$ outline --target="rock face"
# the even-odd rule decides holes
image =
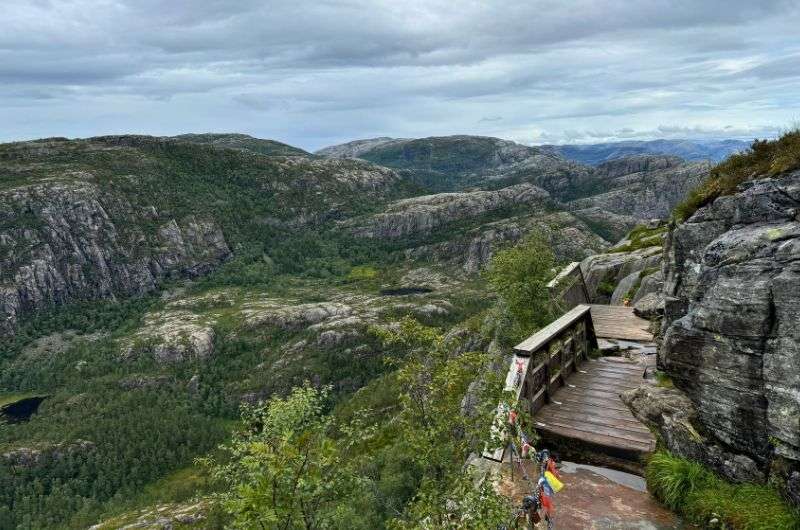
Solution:
[[[385,212],[378,214],[367,221],[364,226],[354,229],[356,235],[369,238],[391,239],[415,235],[426,235],[443,224],[477,216],[504,208],[540,206],[549,198],[549,194],[540,188],[529,184],[522,184],[495,191],[480,191],[460,193],[446,193],[424,196],[401,200],[389,205]]]
[[[647,385],[623,392],[621,398],[625,404],[629,406],[637,418],[651,428],[657,430],[670,450],[682,456],[707,463],[728,479],[738,481],[764,481],[765,475],[754,460],[744,455],[731,453],[714,441],[713,437],[698,427],[699,422],[695,406],[685,394],[675,389],[668,389]]]
[[[668,236],[665,251],[665,294],[667,298],[659,365],[688,397],[697,411],[697,423],[728,451],[751,458],[763,473],[777,460],[785,461],[790,471],[800,469],[800,277],[800,171],[779,178],[753,181],[743,185],[735,195],[722,197],[696,212],[688,221],[675,227]]]
[[[604,211],[632,216],[637,219],[668,218],[675,205],[683,199],[688,191],[699,185],[707,175],[710,165],[705,162],[685,162],[675,157],[669,157],[648,155],[620,159],[602,164],[595,169],[594,178],[598,185],[598,190],[611,190],[575,200],[569,203],[571,208],[581,210],[594,207]]]
[[[616,252],[596,255],[588,257],[580,264],[586,284],[590,299],[594,303],[604,303],[621,304],[628,292],[639,283],[643,284],[648,275],[655,274],[661,265],[662,253],[662,247],[651,247],[629,252]]]
[[[125,203],[116,197],[102,193],[99,188],[86,181],[49,182],[0,191],[0,333],[11,333],[22,314],[77,300],[104,299],[141,294],[151,291],[165,278],[198,276],[207,272],[227,258],[231,252],[220,229],[212,219],[203,219],[192,216],[172,220],[148,230],[138,228],[157,215],[154,209]]]
[[[391,241],[410,246],[404,253],[408,259],[450,263],[474,274],[487,264],[497,248],[505,244],[516,243],[533,231],[540,233],[552,244],[555,253],[560,259],[579,260],[605,248],[607,243],[578,218],[569,213],[557,210],[546,191],[531,184],[521,184],[493,191],[480,191],[427,195],[393,202],[383,212],[353,221],[351,230],[358,237]]]

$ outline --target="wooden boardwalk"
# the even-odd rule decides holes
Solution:
[[[600,338],[608,338],[635,341],[652,342],[653,337],[649,330],[650,322],[635,315],[632,307],[603,305],[591,305],[591,314],[596,336]]]
[[[599,338],[649,343],[654,339],[648,330],[649,322],[636,316],[631,308],[622,306],[578,305],[549,325],[516,346],[506,379],[506,390],[514,394],[518,408],[533,414],[536,429],[544,436],[570,439],[589,444],[612,455],[627,458],[654,451],[656,442],[649,430],[634,417],[619,397],[622,392],[648,383],[643,377],[646,365],[645,358],[632,361],[617,357],[589,358],[589,352],[597,348]],[[503,461],[505,450],[500,449],[483,455],[493,460]]]
[[[549,401],[535,416],[537,430],[567,438],[573,438],[599,446],[635,453],[647,453],[654,450],[656,442],[651,432],[635,418],[619,398],[620,393],[646,383],[642,378],[644,368],[642,364],[607,358],[585,361],[576,373],[569,377],[565,385],[557,390]]]

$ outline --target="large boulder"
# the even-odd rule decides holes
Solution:
[[[618,304],[622,302],[623,297],[637,282],[640,274],[644,271],[660,268],[661,264],[662,249],[659,245],[628,252],[613,252],[591,256],[581,261],[581,267],[590,299],[594,303],[609,303],[614,298]],[[624,289],[618,287],[623,280],[627,283]]]
[[[637,418],[650,428],[658,432],[669,451],[683,457],[706,462],[728,479],[736,481],[764,481],[765,473],[755,461],[747,456],[730,452],[716,442],[703,429],[692,401],[680,390],[649,385],[644,385],[637,388],[623,392],[620,397]]]

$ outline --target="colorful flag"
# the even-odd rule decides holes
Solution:
[[[545,480],[555,492],[559,492],[564,486],[559,480],[559,479],[554,476],[550,471],[545,471],[544,476]]]

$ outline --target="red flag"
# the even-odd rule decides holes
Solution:
[[[547,470],[551,473],[557,478],[561,478],[559,473],[557,472],[554,460],[550,458],[547,463]]]
[[[551,498],[549,496],[542,494],[541,499],[542,507],[547,514],[551,516],[554,512],[554,505]]]

